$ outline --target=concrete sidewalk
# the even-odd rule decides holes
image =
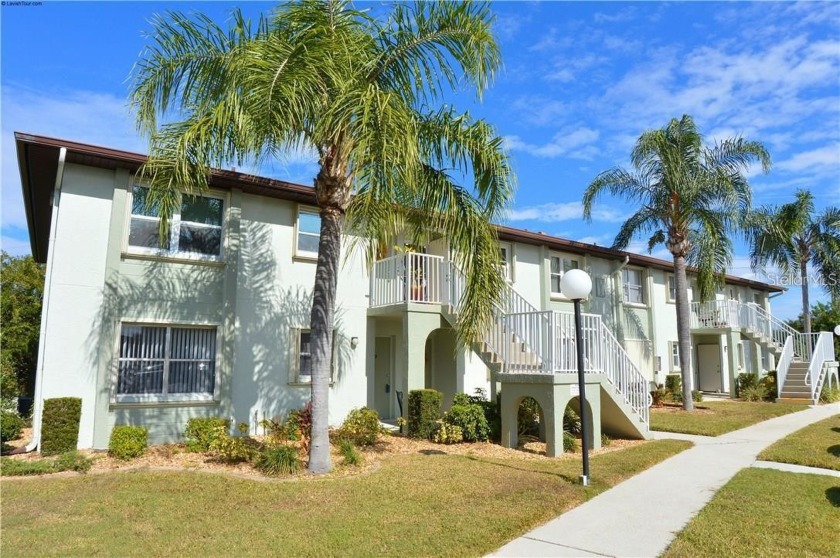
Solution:
[[[759,452],[775,441],[799,429],[840,412],[840,403],[816,407],[765,421],[752,426],[717,437],[692,436],[655,432],[654,439],[670,438],[691,439],[695,446],[631,478],[534,530],[512,541],[497,551],[493,556],[563,557],[588,556],[654,557],[664,551],[679,531],[707,504],[714,494],[740,470],[753,464]]]

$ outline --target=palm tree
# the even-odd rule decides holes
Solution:
[[[502,63],[492,29],[493,17],[486,3],[434,3],[398,4],[380,18],[354,9],[347,0],[305,0],[287,3],[254,26],[235,10],[227,32],[202,14],[191,18],[175,12],[155,19],[152,43],[135,67],[132,98],[139,129],[150,136],[150,158],[141,171],[152,186],[148,202],[158,204],[163,214],[171,214],[180,189],[190,193],[205,191],[210,166],[269,160],[301,146],[317,152],[319,169],[313,185],[322,220],[311,313],[312,397],[313,421],[309,470],[318,474],[331,470],[328,434],[328,393],[332,334],[342,233],[345,223],[357,235],[391,245],[402,230],[419,236],[430,229],[446,236],[467,282],[457,332],[462,343],[476,338],[490,319],[505,282],[497,267],[498,242],[490,222],[503,216],[514,184],[503,142],[491,125],[440,103],[444,92],[464,86],[474,88],[479,98]],[[376,242],[362,243],[370,263],[376,252]],[[471,186],[462,186],[457,178],[473,181]]]
[[[692,118],[686,114],[680,119],[673,118],[664,128],[644,132],[638,139],[631,153],[632,171],[616,168],[600,173],[590,184],[583,196],[584,218],[590,221],[593,202],[605,192],[625,199],[640,208],[623,223],[614,241],[613,248],[625,249],[636,235],[648,236],[649,251],[662,242],[673,256],[676,294],[677,328],[683,391],[683,406],[685,410],[693,410],[692,393],[693,376],[691,371],[689,309],[686,272],[688,264],[695,268],[701,300],[713,298],[727,266],[731,262],[732,244],[730,237],[738,228],[751,203],[751,190],[743,173],[754,160],[760,162],[765,173],[770,169],[770,156],[761,144],[738,137],[724,140],[711,147],[705,146]]]
[[[837,274],[840,269],[840,208],[830,207],[816,215],[813,196],[809,191],[799,190],[795,193],[796,201],[776,207],[766,206],[758,209],[750,217],[749,230],[751,241],[751,263],[754,270],[761,270],[769,263],[778,267],[786,277],[795,278],[797,273],[801,287],[803,319],[805,334],[811,333],[812,319],[809,298],[809,263],[830,295],[837,300],[840,287]]]

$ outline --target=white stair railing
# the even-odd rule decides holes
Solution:
[[[785,342],[777,363],[777,397],[780,397],[786,380],[787,371],[788,371],[794,355],[793,350],[793,336],[788,336]]]
[[[811,399],[816,400],[819,395],[825,369],[825,363],[833,361],[835,357],[834,353],[833,336],[832,332],[821,332],[818,334],[811,334],[817,336],[813,347],[807,375],[806,376],[806,385],[811,386]]]

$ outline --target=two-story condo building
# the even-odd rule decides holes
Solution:
[[[33,257],[47,265],[35,398],[35,445],[45,398],[72,396],[83,399],[79,448],[105,448],[114,424],[138,424],[148,427],[152,443],[178,439],[189,417],[218,415],[257,428],[259,421],[301,407],[310,396],[309,317],[320,221],[310,187],[223,170],[213,171],[210,192],[198,198],[185,197],[172,219],[169,237],[160,242],[157,213],[145,203],[146,188],[134,177],[144,155],[18,132],[16,142]],[[351,409],[368,405],[390,420],[402,413],[402,394],[426,386],[443,391],[448,406],[454,394],[483,388],[494,394],[500,386],[512,409],[524,395],[535,395],[546,413],[561,412],[576,393],[568,378],[575,371],[570,302],[560,293],[560,279],[568,269],[585,269],[593,279],[593,291],[584,305],[587,365],[593,379],[590,411],[598,427],[640,437],[646,435],[649,384],[679,371],[672,264],[668,261],[506,227],[499,227],[500,257],[509,285],[506,304],[484,342],[457,349],[452,327],[459,300],[460,276],[449,260],[447,239],[440,238],[408,251],[390,250],[369,267],[360,254],[345,247],[340,277],[330,407],[330,424],[339,424]],[[697,390],[732,394],[737,373],[769,371],[806,357],[784,353],[788,333],[769,311],[776,286],[729,276],[716,300],[702,304],[692,292],[692,356]],[[506,443],[515,443],[515,425],[508,422]],[[560,434],[549,432],[549,453]]]

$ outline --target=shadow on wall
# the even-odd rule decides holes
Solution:
[[[109,278],[103,291],[103,309],[86,342],[93,373],[108,369],[108,379],[99,386],[100,393],[110,399],[113,380],[117,367],[120,322],[136,320],[152,323],[220,324],[218,351],[220,366],[217,374],[219,405],[119,408],[115,410],[115,424],[140,424],[150,428],[150,438],[156,440],[180,438],[188,418],[195,416],[222,416],[249,423],[253,433],[260,419],[277,417],[304,405],[311,395],[308,385],[294,385],[293,364],[297,359],[294,331],[309,327],[312,299],[312,285],[292,284],[291,263],[279,267],[270,224],[242,221],[239,235],[230,234],[225,267],[158,261],[122,260],[119,275]],[[341,309],[336,308],[333,379],[338,384],[349,367],[353,352],[349,340],[342,332]]]

